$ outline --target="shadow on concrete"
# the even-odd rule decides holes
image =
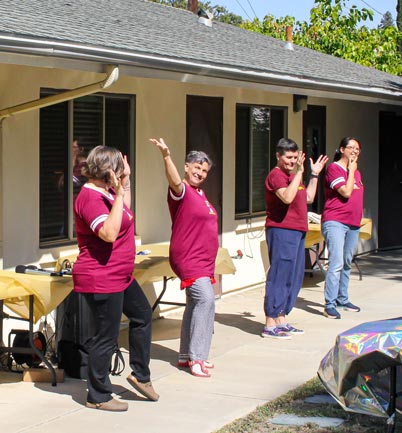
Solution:
[[[71,399],[81,405],[85,405],[86,400],[87,396],[87,392],[86,381],[81,379],[75,379],[70,378],[66,382],[58,383],[55,387],[50,384],[52,383],[36,382],[35,387],[45,392],[50,392],[54,394],[65,395],[71,396]]]
[[[363,281],[365,276],[371,276],[393,281],[402,281],[402,249],[397,250],[392,250],[375,252],[365,255],[361,255],[357,257],[357,262],[361,270]]]
[[[175,367],[177,366],[178,354],[177,350],[174,350],[160,344],[152,343],[151,348],[151,358],[153,359],[157,359],[166,362]]]
[[[237,328],[242,331],[254,335],[260,335],[262,325],[260,321],[257,321],[250,319],[256,316],[249,312],[243,312],[239,313],[215,313],[215,321],[223,325]]]
[[[297,308],[305,311],[309,313],[317,315],[321,315],[323,314],[324,304],[322,303],[317,303],[307,299],[300,297],[298,297],[296,301],[295,308]],[[317,309],[315,308],[313,307],[317,307]]]

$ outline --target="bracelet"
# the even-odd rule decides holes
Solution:
[[[129,181],[124,187],[123,186],[124,191],[128,191],[131,190],[131,185]]]
[[[318,174],[312,173],[311,173],[310,177],[313,178],[317,178],[320,176]]]

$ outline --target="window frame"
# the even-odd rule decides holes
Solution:
[[[239,130],[238,119],[238,108],[249,108],[250,114],[248,128],[248,142],[244,145],[248,147],[247,157],[248,155],[248,172],[247,176],[248,192],[248,207],[247,211],[241,212],[237,211],[238,207],[237,184],[235,184],[235,220],[258,218],[265,216],[266,212],[265,209],[256,211],[253,210],[253,194],[254,190],[253,185],[253,151],[254,149],[252,141],[253,133],[251,111],[255,108],[261,108],[268,109],[270,112],[270,123],[272,119],[271,110],[274,110],[282,114],[282,123],[283,129],[282,134],[278,134],[278,138],[272,138],[272,129],[271,122],[269,125],[268,162],[268,168],[266,176],[274,166],[273,159],[275,155],[275,146],[280,137],[287,137],[288,125],[288,106],[273,105],[244,103],[237,103],[235,107],[235,162],[236,160],[235,167],[237,172],[238,160],[238,146],[242,146],[238,141]]]
[[[42,202],[42,191],[41,174],[42,162],[41,155],[42,151],[41,134],[41,124],[39,128],[39,223],[38,231],[39,249],[45,249],[51,247],[61,247],[76,244],[77,240],[74,231],[73,200],[73,180],[72,151],[71,144],[74,138],[74,102],[80,98],[70,100],[53,105],[67,104],[67,127],[65,128],[67,133],[67,140],[62,142],[64,147],[67,142],[67,149],[66,156],[67,160],[64,172],[68,183],[67,190],[67,199],[64,195],[64,208],[67,213],[66,222],[68,227],[63,237],[41,237],[41,229],[42,207],[47,204]],[[106,137],[106,119],[107,115],[105,107],[108,101],[115,99],[126,100],[129,106],[127,114],[128,130],[128,157],[131,168],[135,166],[135,154],[136,104],[136,95],[128,94],[104,93],[94,93],[94,94],[81,97],[94,96],[102,98],[102,110],[101,114],[102,120],[102,125],[98,130],[102,142],[101,145],[105,145]],[[58,89],[41,88],[40,93],[41,97],[57,94],[63,91]],[[132,208],[135,212],[135,186],[131,188],[132,199]],[[47,106],[48,109],[53,106]]]

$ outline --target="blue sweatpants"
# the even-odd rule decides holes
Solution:
[[[276,318],[281,315],[288,315],[293,308],[302,285],[304,277],[305,259],[305,232],[293,230],[272,227],[266,229],[266,238],[270,262],[270,266],[267,277],[266,284],[266,290],[264,304],[264,309],[266,317]]]

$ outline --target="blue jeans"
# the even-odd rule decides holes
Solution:
[[[349,302],[348,293],[348,287],[353,256],[358,243],[359,231],[361,228],[347,225],[336,221],[327,221],[322,224],[322,231],[326,244],[328,252],[328,269],[326,273],[324,295],[325,293],[325,308],[335,308],[337,302],[340,304],[345,304]]]

